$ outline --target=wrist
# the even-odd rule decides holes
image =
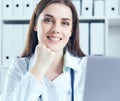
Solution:
[[[38,69],[34,68],[33,67],[30,71],[33,75],[34,77],[35,75],[35,79],[36,78],[40,81],[43,79],[44,75],[45,74],[41,73],[40,72]]]

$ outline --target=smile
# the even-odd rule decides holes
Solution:
[[[58,41],[62,40],[62,38],[53,36],[47,36],[48,39],[54,41]]]

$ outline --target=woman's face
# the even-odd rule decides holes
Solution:
[[[69,7],[66,6],[58,3],[55,3],[48,5],[42,12],[39,17],[36,25],[34,29],[36,31],[37,31],[39,43],[43,44],[44,45],[48,48],[52,50],[53,51],[57,52],[59,51],[63,51],[63,49],[67,43],[72,33],[72,13]]]

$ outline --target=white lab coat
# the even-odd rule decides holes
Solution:
[[[70,81],[71,83],[70,72],[70,68],[73,68],[74,70],[75,75],[74,88],[74,94],[75,100],[73,101],[82,101],[84,89],[85,74],[86,60],[87,60],[86,57],[82,58],[78,58],[74,57],[67,52],[66,51],[65,60],[64,58],[65,63],[64,67],[64,72],[54,80],[52,81],[48,80],[47,77],[44,77],[42,81],[43,82],[38,81],[29,71],[31,68],[33,63],[34,55],[30,58],[26,57],[27,58],[20,58],[16,60],[12,61],[7,75],[6,82],[4,88],[4,92],[0,97],[0,101],[71,101],[71,86]],[[39,96],[41,95],[42,97],[40,98]]]

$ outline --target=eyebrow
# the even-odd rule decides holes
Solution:
[[[44,16],[47,16],[53,18],[55,17],[49,14],[45,14]],[[62,18],[62,20],[70,20],[71,22],[71,19],[69,18]]]

